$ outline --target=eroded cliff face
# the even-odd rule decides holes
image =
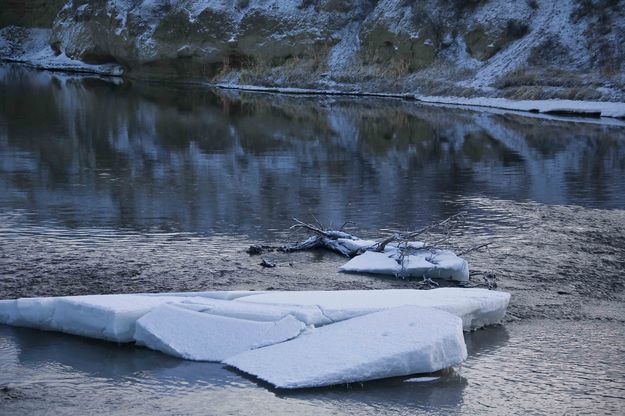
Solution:
[[[464,95],[501,95],[514,98],[624,99],[625,79],[625,1],[617,0],[382,0],[69,0],[60,11],[53,26],[50,43],[55,50],[88,63],[118,62],[125,67],[127,77],[160,78],[261,85],[399,92]]]

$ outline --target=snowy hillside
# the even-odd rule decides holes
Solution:
[[[238,84],[325,89],[401,92],[446,96],[496,96],[517,99],[625,100],[625,48],[625,2],[621,0],[523,0],[512,2],[504,0],[201,0],[69,0],[58,14],[50,34],[49,44],[56,53],[91,64],[117,63],[123,66],[128,77],[178,79]]]

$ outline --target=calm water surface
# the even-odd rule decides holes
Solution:
[[[490,239],[496,242],[488,252],[470,254],[471,269],[497,272],[500,287],[513,293],[510,323],[465,335],[471,355],[465,364],[427,384],[396,379],[337,388],[286,393],[271,390],[218,365],[180,361],[150,351],[79,339],[74,337],[0,326],[0,410],[1,414],[69,413],[152,413],[189,414],[332,414],[619,413],[625,405],[625,303],[623,275],[625,268],[625,123],[575,122],[448,109],[395,100],[276,96],[149,84],[111,82],[106,80],[29,71],[18,67],[0,66],[0,297],[217,289],[325,289],[414,287],[415,282],[336,273],[343,259],[324,253],[269,254],[279,267],[266,271],[242,251],[252,243],[280,244],[298,237],[287,232],[294,216],[311,220],[311,213],[327,224],[353,223],[352,232],[375,238],[381,228],[412,229],[464,210],[470,214],[454,241],[464,247]]]

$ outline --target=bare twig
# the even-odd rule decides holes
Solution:
[[[349,224],[354,225],[354,223],[353,222],[348,220],[349,221],[345,221],[341,227],[340,226],[339,231],[343,231],[345,227]]]
[[[323,236],[328,237],[328,233],[321,228],[319,228],[311,224],[304,223],[304,222],[296,218],[292,219],[297,223],[290,227],[291,230],[300,229],[306,229],[315,233]]]
[[[472,252],[480,250],[489,246],[493,243],[491,242],[487,242],[464,250],[457,254],[459,257],[467,254]]]
[[[314,214],[311,214],[311,215],[320,229],[324,229],[324,227]]]
[[[382,252],[389,243],[396,241],[408,241],[427,232],[444,227],[446,237],[444,240],[448,239],[456,224],[463,219],[467,212],[462,211],[434,224],[431,224],[417,231],[405,234],[401,233],[395,233],[381,241],[378,245],[375,251]]]
[[[367,251],[383,252],[389,243],[394,243],[398,251],[396,259],[401,266],[402,272],[406,268],[405,262],[409,256],[418,252],[429,251],[433,253],[439,250],[448,249],[449,243],[457,227],[466,216],[466,212],[460,212],[445,219],[411,232],[402,232],[385,229],[394,233],[371,245],[365,246],[360,243],[361,239],[343,231],[349,221],[345,222],[340,229],[325,228],[320,220],[313,214],[314,223],[307,223],[293,217],[294,224],[289,229],[294,230],[304,230],[312,234],[304,241],[284,246],[279,250],[289,252],[321,248],[327,249],[348,257],[353,257]],[[438,237],[436,240],[427,242],[420,246],[411,243],[415,238],[431,232]],[[475,251],[488,246],[490,242],[462,251],[458,256]],[[350,242],[345,240],[353,240],[355,244]]]

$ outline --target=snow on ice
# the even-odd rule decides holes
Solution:
[[[314,387],[422,373],[433,372],[459,364],[467,358],[467,352],[463,337],[462,323],[459,318],[443,311],[415,306],[404,306],[359,317],[317,329],[290,341],[242,353],[226,360],[226,364],[266,381],[279,388],[293,388]]]
[[[221,361],[236,354],[249,350],[285,341],[297,336],[305,329],[306,325],[290,315],[273,322],[257,321],[220,316],[191,310],[172,305],[161,305],[139,319],[136,325],[135,339],[137,343],[173,356],[191,360],[206,361]]]
[[[418,251],[413,254],[405,256],[402,263],[399,250],[386,251],[384,252],[367,251],[353,258],[339,269],[344,272],[353,272],[392,275],[400,275],[408,277],[424,277],[458,281],[469,281],[469,268],[467,262],[450,251],[446,250],[430,250]]]
[[[472,288],[440,288],[431,290],[398,289],[382,290],[303,291],[278,291],[244,297],[236,300],[238,302],[250,302],[277,305],[306,305],[319,307],[325,316],[335,322],[378,311],[408,305],[434,308],[446,311],[462,318],[464,330],[470,330],[497,323],[501,321],[505,315],[510,298],[510,293]]]
[[[427,291],[415,290],[349,290],[345,291],[259,292],[247,291],[106,295],[33,298],[0,301],[0,323],[55,331],[118,342],[132,342],[181,358],[205,361],[222,361],[263,379],[279,387],[308,387],[435,371],[458,364],[467,356],[461,331],[501,322],[511,295],[483,289],[442,288]]]

